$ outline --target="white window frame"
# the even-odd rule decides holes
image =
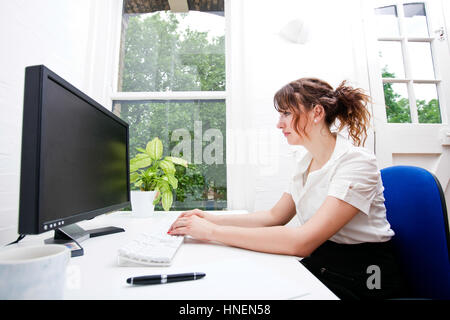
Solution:
[[[231,81],[231,65],[235,59],[231,59],[231,51],[230,38],[231,28],[236,31],[236,26],[231,24],[231,6],[239,6],[238,2],[229,0],[224,0],[225,22],[225,67],[226,87],[224,91],[178,91],[156,92],[121,92],[117,91],[118,83],[120,56],[122,19],[123,9],[123,0],[117,0],[117,6],[116,11],[118,16],[116,17],[114,54],[112,70],[113,70],[110,88],[109,100],[112,109],[114,101],[155,100],[163,101],[184,100],[201,100],[205,101],[212,100],[225,100],[226,112],[226,137],[227,151],[229,146],[232,142],[233,137],[229,134],[231,125],[231,118],[236,117],[240,112],[231,108],[231,101],[235,100],[236,94],[231,95],[231,85],[235,89],[241,80]],[[229,210],[235,207],[242,207],[239,202],[232,199],[240,198],[242,191],[238,182],[232,178],[236,176],[227,164],[227,206]],[[238,45],[240,37],[232,42]],[[237,12],[234,8],[232,12]],[[240,92],[238,89],[234,91]],[[231,205],[234,203],[238,205]],[[236,116],[232,115],[236,113]]]

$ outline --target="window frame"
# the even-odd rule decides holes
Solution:
[[[173,91],[153,92],[149,91],[145,92],[128,92],[118,91],[120,60],[120,53],[122,37],[123,0],[118,0],[116,11],[118,15],[115,33],[116,35],[115,39],[113,64],[112,69],[112,74],[109,91],[109,101],[112,110],[114,106],[114,101],[165,101],[167,102],[179,100],[199,100],[203,101],[216,100],[224,100],[226,111],[226,131],[224,137],[228,148],[229,142],[228,138],[229,124],[229,119],[231,111],[229,107],[231,98],[229,87],[231,83],[230,76],[231,73],[230,60],[231,49],[229,44],[230,40],[230,28],[231,24],[230,11],[230,0],[225,0],[224,10],[225,28],[225,90],[221,91]],[[227,159],[224,159],[227,167],[226,187],[227,189],[227,207],[229,208],[232,201],[230,195],[230,189],[234,191],[234,188],[230,188],[230,172]]]

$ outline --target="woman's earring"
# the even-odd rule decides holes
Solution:
[[[317,119],[314,119],[314,123],[317,123]]]

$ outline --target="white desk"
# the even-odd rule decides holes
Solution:
[[[329,299],[334,300],[339,299],[305,268],[295,257],[260,253],[209,242],[202,242],[187,237],[177,253],[170,267],[125,267],[117,265],[117,249],[141,232],[149,231],[158,220],[168,215],[176,218],[180,212],[157,212],[150,218],[133,218],[130,212],[118,212],[101,216],[89,221],[80,222],[79,225],[86,229],[91,229],[108,226],[124,227],[124,232],[88,239],[80,244],[84,249],[84,256],[72,258],[68,266],[65,299],[125,299],[206,300],[231,299],[235,300],[292,299]],[[183,272],[206,272],[206,277],[199,280],[147,286],[131,286],[126,283],[128,277],[152,274],[182,273]],[[27,245],[51,237],[53,232],[49,232],[36,236],[28,236],[18,245]]]

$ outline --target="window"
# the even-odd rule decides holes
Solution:
[[[130,124],[130,157],[134,157],[137,147],[145,147],[145,143],[158,136],[163,142],[164,154],[182,157],[190,163],[187,169],[178,166],[177,177],[179,181],[178,189],[174,193],[174,203],[171,210],[184,210],[196,208],[221,210],[227,207],[226,158],[226,129],[225,20],[223,11],[210,13],[194,11],[186,13],[172,13],[168,11],[159,11],[151,13],[133,14],[123,13],[121,51],[118,71],[117,90],[113,95],[113,112]]]
[[[378,53],[382,76],[387,118],[387,123],[442,123],[441,113],[439,101],[438,89],[441,83],[435,72],[438,68],[434,59],[434,44],[435,38],[431,36],[425,3],[420,2],[406,3],[400,1],[396,4],[375,8],[377,24]]]

